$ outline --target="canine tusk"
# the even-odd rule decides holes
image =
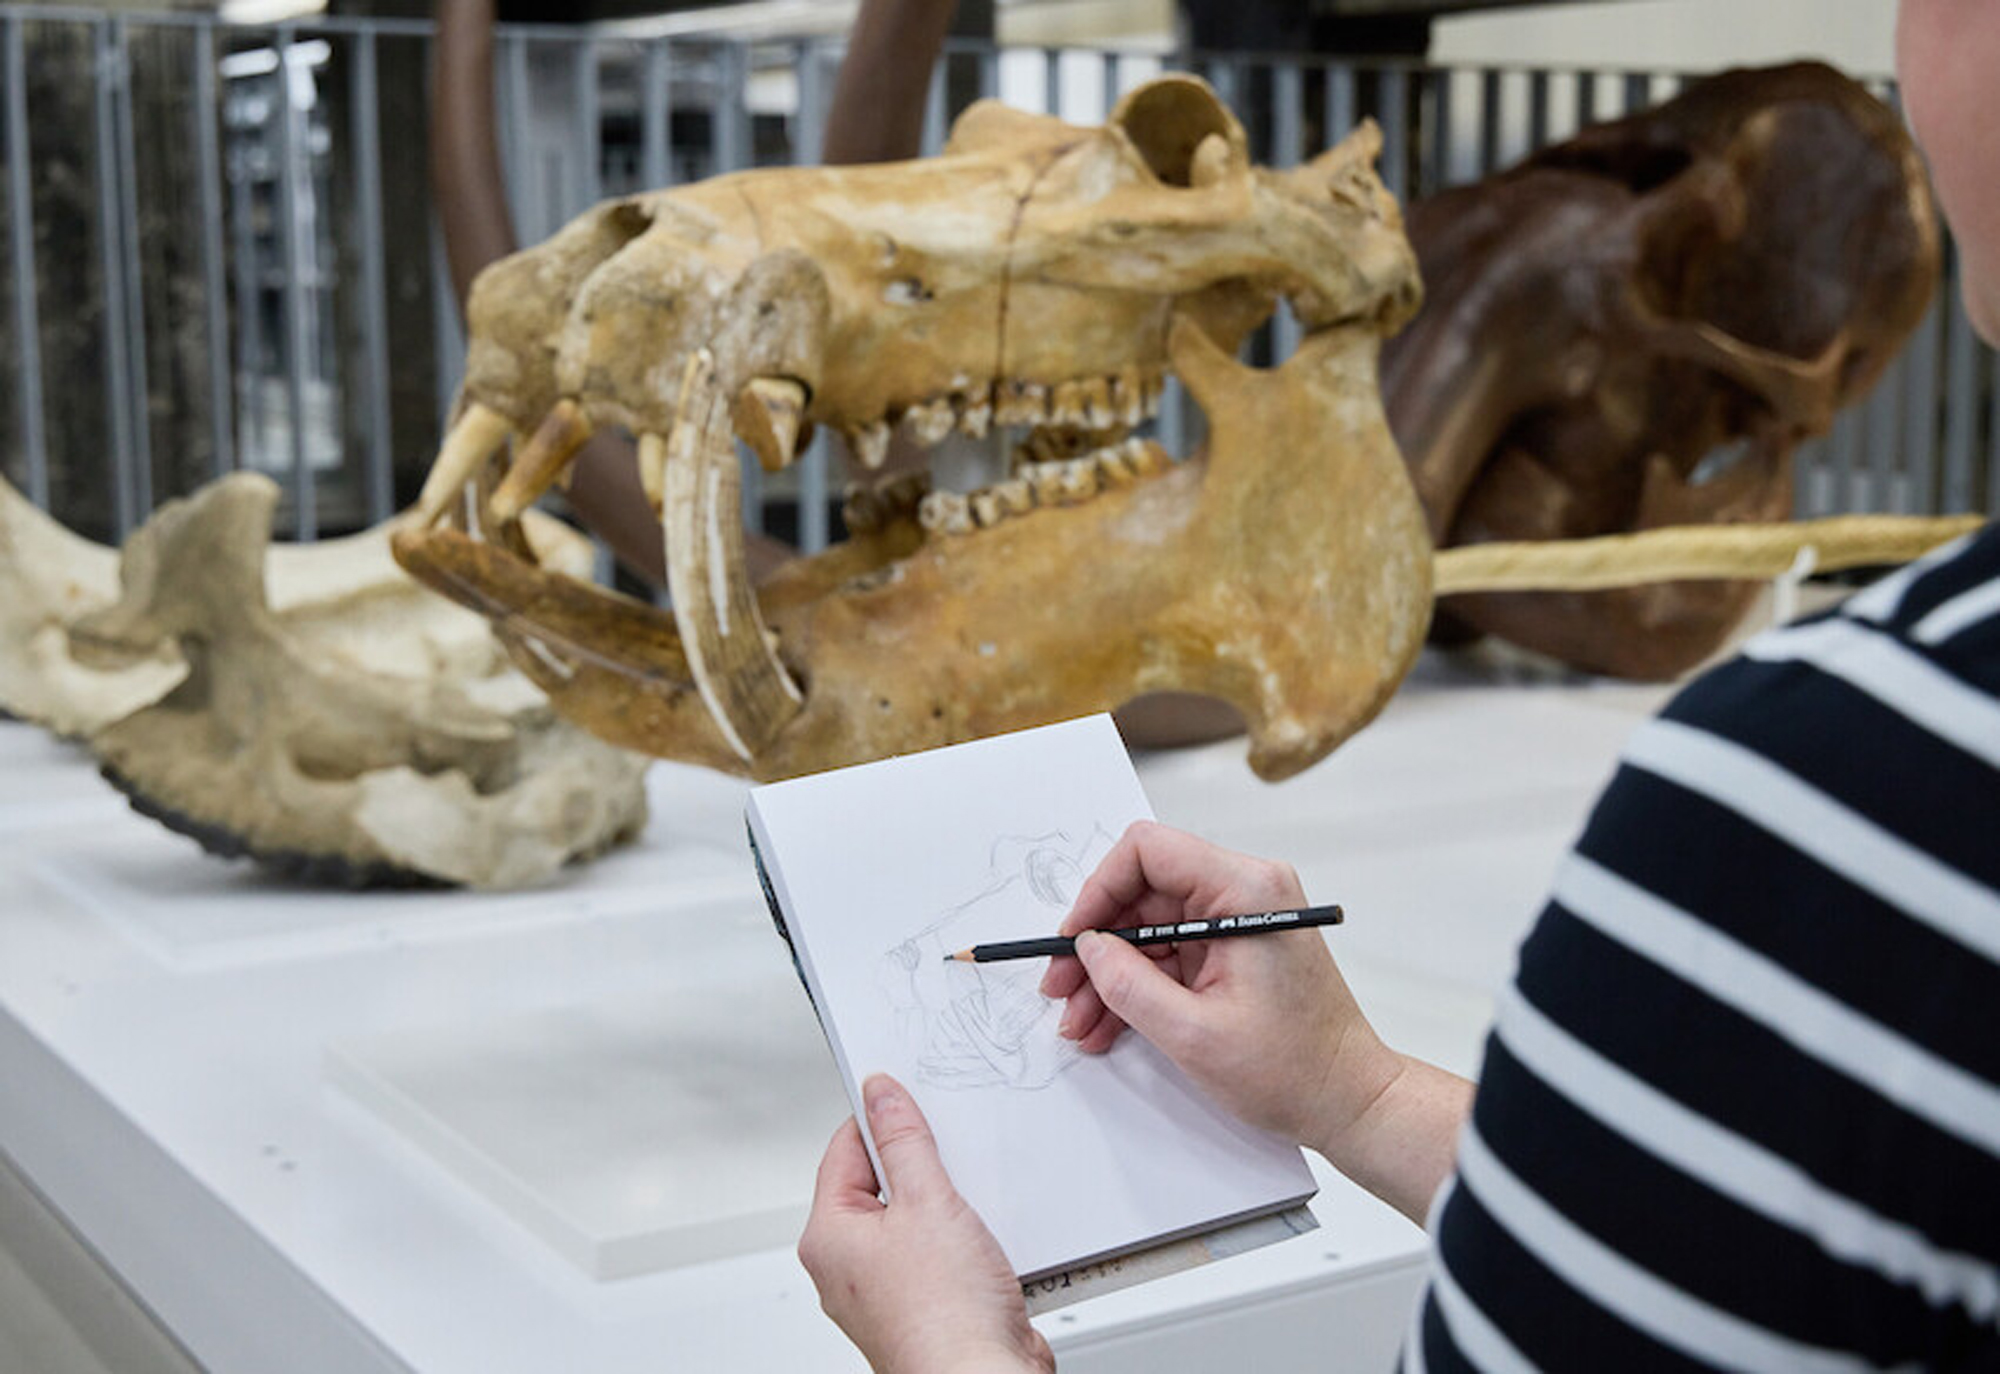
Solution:
[[[744,559],[740,474],[728,411],[711,354],[705,349],[693,353],[685,369],[675,421],[663,447],[655,435],[642,438],[642,453],[661,446],[663,524],[669,593],[691,673],[717,727],[740,758],[748,762],[765,749],[803,704],[803,696],[778,660],[749,583]]]
[[[551,410],[521,450],[490,500],[491,517],[502,523],[514,521],[568,471],[576,456],[593,432],[590,422],[576,401],[564,397]]]
[[[736,397],[733,416],[737,433],[758,457],[763,468],[769,472],[780,472],[792,462],[807,400],[805,387],[791,378],[759,377],[751,380]]]
[[[486,463],[511,434],[513,426],[505,416],[478,401],[469,403],[446,437],[415,505],[418,527],[431,525],[451,507],[461,491],[477,478]]]

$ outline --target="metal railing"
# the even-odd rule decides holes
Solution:
[[[8,263],[0,329],[0,468],[35,501],[94,538],[120,539],[158,502],[233,468],[263,469],[284,483],[281,532],[301,539],[376,522],[411,497],[429,463],[458,380],[464,344],[430,204],[423,150],[430,26],[420,21],[342,19],[240,28],[203,15],[106,13],[0,4],[0,222]],[[1083,123],[1100,121],[1120,93],[1168,68],[1201,72],[1245,121],[1259,162],[1298,163],[1367,115],[1383,126],[1385,181],[1404,200],[1482,176],[1577,128],[1666,98],[1687,79],[1674,73],[1435,68],[1243,55],[1001,48],[954,43],[932,80],[925,149],[941,145],[950,109],[985,95]],[[495,86],[509,196],[519,240],[534,242],[601,197],[747,167],[816,161],[841,41],[632,37],[615,29],[515,27],[497,33]],[[2000,396],[1993,354],[1976,341],[1950,283],[1877,390],[1799,457],[1799,512],[2000,510]],[[829,460],[823,437],[795,470],[773,479],[746,465],[748,516],[816,549],[830,538]],[[1159,422],[1170,445],[1191,417],[1171,403]],[[1270,347],[1289,351],[1283,318]]]

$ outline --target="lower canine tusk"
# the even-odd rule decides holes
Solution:
[[[503,523],[515,520],[561,477],[592,433],[592,426],[580,407],[573,399],[563,398],[551,410],[518,454],[491,500],[492,518]]]
[[[468,404],[447,435],[415,506],[420,526],[434,523],[453,503],[463,489],[476,479],[487,462],[512,433],[512,425],[505,416],[476,400]]]
[[[758,457],[763,468],[769,472],[781,471],[793,461],[807,399],[806,389],[797,381],[787,378],[759,377],[751,380],[737,396],[733,417],[737,432]]]

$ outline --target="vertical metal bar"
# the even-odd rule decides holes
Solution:
[[[1648,108],[1652,104],[1651,79],[1648,74],[1640,72],[1627,72],[1623,80],[1623,107],[1625,113],[1633,113]]]
[[[659,38],[646,42],[642,65],[641,181],[645,189],[661,189],[671,184],[671,51],[667,39]]]
[[[1325,142],[1330,147],[1356,125],[1356,73],[1352,66],[1344,63],[1329,67],[1325,73],[1324,110]]]
[[[934,157],[941,152],[947,137],[949,120],[946,87],[946,57],[941,53],[932,64],[927,83],[924,120],[919,147],[923,156]]]
[[[114,21],[118,55],[115,109],[118,177],[121,187],[120,250],[123,257],[129,368],[129,403],[132,408],[133,464],[133,505],[139,519],[143,520],[154,504],[146,325],[138,211],[139,197],[133,117],[133,92],[130,31],[123,19]]]
[[[1379,110],[1384,140],[1382,160],[1384,182],[1398,201],[1407,204],[1409,200],[1408,170],[1409,156],[1407,75],[1405,69],[1395,66],[1382,72],[1379,93]]]
[[[805,451],[799,455],[794,470],[797,474],[798,538],[801,549],[808,554],[823,550],[830,543],[829,497],[831,450],[826,428],[818,427]],[[822,46],[813,40],[803,40],[796,47],[795,65],[798,76],[798,106],[793,144],[793,163],[812,166],[820,161],[824,142],[825,113],[829,97],[823,77]]]
[[[202,239],[202,274],[210,385],[212,470],[217,477],[234,470],[234,400],[229,358],[229,338],[225,268],[222,180],[217,123],[219,115],[216,79],[215,24],[206,15],[197,22],[192,51],[192,98]]]
[[[602,198],[602,126],[597,48],[594,38],[584,36],[576,41],[573,53],[574,97],[574,117],[576,121],[576,161],[579,168],[575,202],[560,207],[558,222],[565,222]]]
[[[1103,117],[1108,119],[1110,112],[1120,97],[1119,79],[1121,60],[1117,53],[1107,50],[1100,55]]]
[[[461,383],[464,359],[464,337],[437,216],[434,211],[429,220],[430,272],[436,385],[440,433],[448,429]]]
[[[1934,300],[1904,351],[1907,362],[1903,446],[1904,463],[1913,478],[1915,508],[1921,513],[1934,513],[1939,510],[1940,480],[1936,429],[1938,386],[1938,337],[1942,305]]]
[[[106,355],[106,402],[115,468],[112,481],[114,525],[121,540],[140,517],[132,477],[135,458],[132,433],[131,382],[122,240],[114,84],[120,54],[111,18],[94,22],[94,150],[97,179],[100,261],[104,298],[103,330]]]
[[[1483,178],[1494,171],[1500,162],[1500,136],[1502,124],[1502,95],[1501,74],[1498,69],[1488,68],[1481,73],[1481,90],[1478,175]]]
[[[1438,68],[1426,73],[1426,80],[1431,89],[1431,124],[1427,158],[1420,174],[1419,195],[1435,194],[1451,183],[1450,159],[1454,116],[1454,97],[1455,73],[1452,69]]]
[[[229,194],[236,315],[236,369],[233,383],[243,418],[244,448],[250,465],[267,470],[276,467],[267,451],[266,415],[263,390],[262,265],[254,230],[255,215],[253,173],[241,155],[224,163]]]
[[[1062,116],[1061,61],[1060,50],[1052,47],[1044,51],[1044,112],[1058,117]]]
[[[17,399],[28,499],[46,509],[50,499],[46,444],[37,293],[38,276],[35,251],[23,22],[17,15],[4,17],[4,52],[6,91],[7,186],[11,259],[14,281],[13,320],[17,346]]]
[[[285,332],[286,402],[290,425],[290,455],[294,508],[293,538],[304,542],[317,536],[316,488],[307,453],[306,370],[309,347],[308,303],[305,298],[304,255],[301,242],[305,197],[302,190],[302,142],[293,90],[295,30],[288,24],[279,27],[274,46],[278,54],[278,111],[280,119],[280,201],[279,230],[283,279],[281,316]]]
[[[1989,349],[1985,351],[1988,368],[1988,393],[1990,400],[1987,429],[1986,484],[1986,498],[1985,509],[1988,514],[2000,517],[2000,355]]]
[[[376,35],[370,30],[355,35],[350,88],[361,264],[362,384],[367,449],[364,488],[371,524],[387,519],[394,507],[393,459],[389,389],[385,251],[382,216],[378,73]]]
[[[980,98],[985,99],[997,98],[999,91],[999,53],[996,45],[989,45],[982,46],[978,54],[978,75]]]
[[[1585,70],[1575,73],[1575,96],[1576,126],[1579,130],[1597,122],[1597,72]]]
[[[749,165],[749,143],[745,103],[748,51],[742,43],[723,43],[716,52],[719,93],[712,115],[712,154],[715,173],[725,173],[743,169]]]
[[[507,183],[506,191],[515,223],[519,225],[524,241],[538,241],[554,227],[543,202],[541,178],[535,174],[536,163],[531,132],[533,121],[533,83],[529,63],[529,37],[517,34],[498,37],[498,128]]]
[[[1274,64],[1272,71],[1271,165],[1283,168],[1295,167],[1302,159],[1304,138],[1303,103],[1303,74],[1298,62],[1283,61]]]
[[[1900,426],[1900,405],[1906,389],[1907,362],[1900,354],[1879,379],[1862,410],[1862,427],[1864,446],[1878,498],[1877,510],[1887,513],[1907,513],[1916,509],[1897,439]],[[1837,502],[1830,502],[1824,509],[1837,508]]]
[[[1956,294],[1946,298],[1955,302],[1947,311],[1946,380],[1944,399],[1946,407],[1939,509],[1947,513],[1976,510],[1974,456],[1975,433],[1978,427],[1975,342],[1967,313],[1956,304]]]
[[[797,99],[791,143],[792,163],[798,166],[817,165],[823,148],[825,95],[818,44],[807,38],[795,43],[793,58]]]
[[[1549,111],[1549,75],[1545,70],[1537,69],[1530,74],[1528,93],[1528,147],[1530,152],[1538,150],[1548,143],[1550,134]]]

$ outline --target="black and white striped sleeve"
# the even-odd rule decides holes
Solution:
[[[1437,1264],[1405,1350],[1406,1370],[2000,1370],[2000,532],[1991,528],[1854,596],[1835,614],[1759,636],[1740,657],[1695,682],[1635,735],[1526,945],[1494,1027],[1455,1174],[1432,1211]]]

